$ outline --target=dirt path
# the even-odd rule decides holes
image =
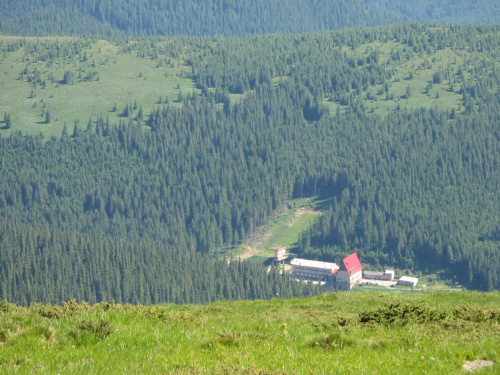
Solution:
[[[247,244],[243,245],[244,251],[236,256],[227,259],[228,263],[232,260],[243,260],[247,259],[264,251],[263,244],[269,240],[271,234],[269,231],[262,234],[258,234],[254,240]],[[320,211],[316,211],[310,206],[305,206],[303,207],[299,207],[288,222],[286,226],[290,227],[296,223],[305,213],[310,213],[318,215],[322,213]]]
[[[311,206],[306,206],[304,207],[299,207],[295,213],[294,214],[292,218],[289,222],[288,225],[289,227],[293,225],[294,223],[300,219],[300,217],[306,213],[310,213],[312,214],[319,215],[322,213],[319,211],[314,210]]]

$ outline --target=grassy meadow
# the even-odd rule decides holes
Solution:
[[[0,128],[0,134],[7,134],[12,131],[21,130],[27,134],[60,135],[65,124],[71,132],[76,120],[83,126],[98,117],[109,118],[111,124],[115,124],[121,119],[125,121],[136,120],[141,107],[144,116],[167,100],[171,103],[188,94],[198,92],[192,79],[192,68],[188,63],[191,57],[207,52],[192,45],[188,48],[178,39],[161,39],[118,41],[93,38],[51,37],[43,38],[24,38],[0,36],[0,122],[5,112],[11,115],[11,129]],[[390,76],[385,84],[371,84],[368,89],[352,93],[362,98],[368,111],[383,116],[398,108],[438,107],[455,110],[457,114],[463,111],[461,90],[462,81],[473,77],[474,64],[482,59],[495,58],[484,53],[451,48],[415,53],[404,44],[393,40],[385,42],[378,41],[356,47],[340,46],[341,50],[361,65],[375,50],[378,55],[378,61],[385,66]],[[338,107],[342,110],[348,107],[326,96],[324,103],[334,114]],[[240,101],[247,93],[229,95],[233,102]],[[71,83],[65,82],[66,72],[72,73]],[[272,77],[275,83],[288,77]],[[124,111],[127,105],[132,109],[126,117]],[[48,110],[50,114],[50,122],[45,118]],[[439,80],[434,79],[435,74],[440,74]]]
[[[463,71],[465,77],[470,77],[464,65],[469,66],[470,62],[474,60],[474,53],[461,50],[448,49],[418,54],[411,52],[402,44],[394,41],[384,43],[376,42],[368,44],[363,44],[353,49],[346,47],[342,48],[346,53],[356,59],[364,59],[375,50],[379,52],[379,62],[383,64],[393,73],[387,86],[382,84],[374,85],[362,93],[364,103],[369,111],[384,116],[398,107],[403,109],[430,108],[434,107],[445,108],[449,110],[454,109],[457,114],[463,112],[462,97],[460,93],[461,83],[455,76],[459,71]],[[326,98],[325,103],[332,111],[343,107],[337,102],[333,102]],[[429,82],[433,82],[436,72],[444,75],[446,71],[447,78],[441,77],[440,82],[432,83],[429,87]]]
[[[287,300],[220,302],[204,305],[170,305],[138,306],[103,303],[92,306],[71,301],[59,306],[33,304],[29,307],[21,307],[2,302],[0,306],[0,373],[76,374],[139,374],[144,373],[183,374],[346,374],[354,372],[361,374],[461,374],[463,364],[477,359],[492,361],[494,366],[482,370],[480,374],[498,374],[500,358],[500,294],[471,292],[383,293],[376,292],[327,294],[312,298]]]
[[[55,45],[75,44],[82,39],[76,38],[57,38],[23,38],[26,42],[40,44],[39,51],[33,52],[24,47],[8,53],[4,53],[0,60],[0,113],[8,112],[11,116],[12,128],[1,133],[19,130],[26,134],[37,134],[42,133],[46,136],[60,136],[65,124],[71,133],[76,120],[85,128],[89,121],[101,116],[109,118],[111,124],[117,123],[121,119],[127,121],[136,117],[141,107],[145,118],[152,108],[159,104],[159,100],[173,102],[179,99],[179,94],[185,95],[194,91],[193,81],[185,75],[189,71],[180,55],[170,59],[152,59],[133,49],[133,42],[129,42],[126,47],[116,42],[104,40],[93,40],[82,46],[78,46],[77,53],[68,53],[62,57],[49,59],[43,54]],[[62,83],[66,72],[71,72],[74,78],[72,83]],[[0,37],[0,43],[7,45],[17,39],[12,37]],[[123,116],[123,111],[128,104],[131,110],[130,116]],[[50,112],[51,122],[46,122],[46,111]],[[45,85],[36,83],[37,76]]]

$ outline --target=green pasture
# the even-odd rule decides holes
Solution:
[[[369,112],[384,115],[398,108],[402,109],[431,108],[436,107],[442,109],[455,110],[456,115],[464,111],[462,96],[460,92],[462,81],[458,74],[461,70],[466,80],[471,78],[470,69],[475,57],[479,57],[479,53],[448,48],[427,53],[415,53],[403,44],[393,41],[383,43],[378,41],[368,44],[363,44],[354,49],[345,46],[341,49],[356,59],[365,58],[373,51],[379,51],[379,63],[394,71],[388,83],[388,89],[386,93],[384,84],[373,85],[360,93]],[[436,72],[447,72],[448,76],[439,83],[433,83],[432,88],[427,89],[428,83],[433,81],[433,77]],[[324,103],[333,114],[338,109],[345,109],[337,102],[330,102],[327,97]],[[410,96],[405,96],[409,90]],[[481,58],[486,57],[482,53]]]
[[[2,302],[0,313],[0,373],[34,374],[83,373],[90,374],[318,374],[388,374],[452,374],[463,373],[462,367],[467,361],[486,360],[493,366],[481,370],[480,374],[498,374],[500,360],[499,293],[453,292],[406,293],[398,292],[346,293],[299,299],[260,301],[218,302],[206,305],[168,305],[138,306],[103,303],[92,306],[71,302],[58,306],[34,304],[27,309]]]
[[[138,40],[123,42],[108,40],[95,40],[75,54],[49,59],[42,59],[43,50],[56,43],[73,42],[80,39],[65,37],[39,38],[23,38],[28,44],[40,43],[39,53],[28,53],[25,47],[10,52],[8,47],[17,37],[0,36],[0,122],[5,112],[11,116],[11,129],[0,129],[0,134],[7,134],[12,131],[20,130],[28,134],[60,135],[65,124],[71,133],[76,120],[83,126],[101,116],[111,122],[136,120],[140,107],[145,118],[154,107],[166,101],[175,102],[182,96],[198,91],[190,77],[191,69],[184,60],[200,51],[179,50],[179,46],[169,47],[170,39],[147,42]],[[379,62],[393,73],[385,84],[376,83],[355,94],[362,99],[369,112],[384,115],[398,108],[434,107],[452,109],[458,114],[464,109],[460,92],[462,82],[458,73],[462,71],[464,79],[472,78],[474,57],[480,53],[451,49],[439,50],[418,54],[402,43],[394,41],[363,44],[354,49],[344,46],[340,48],[362,64],[356,68],[365,69],[362,62],[374,51],[379,51]],[[347,108],[326,97],[324,103],[333,112]],[[426,89],[436,72],[446,72],[446,78]],[[66,72],[71,72],[75,78],[73,84],[61,83]],[[239,102],[247,93],[230,95],[231,102]],[[28,81],[38,73],[45,86]],[[122,114],[127,105],[134,107],[128,117]],[[275,84],[286,77],[273,77]],[[46,111],[50,112],[50,123],[46,122]]]
[[[181,93],[184,97],[195,90],[192,80],[186,75],[190,71],[180,57],[170,59],[170,64],[158,64],[159,60],[147,57],[139,57],[135,50],[124,52],[120,46],[112,41],[98,40],[79,54],[50,61],[40,61],[34,56],[29,56],[23,48],[13,52],[4,53],[0,59],[0,114],[9,113],[12,120],[12,126],[10,130],[3,129],[2,133],[19,130],[28,134],[37,134],[41,132],[47,136],[60,136],[65,123],[71,133],[76,120],[83,126],[87,126],[89,119],[95,120],[98,116],[108,117],[112,125],[121,119],[128,121],[136,117],[141,106],[145,120],[152,108],[158,105],[159,99],[175,102]],[[46,83],[45,87],[28,82],[28,78],[36,69]],[[61,84],[66,71],[72,72],[75,78],[73,84]],[[136,104],[137,108],[133,109],[128,117],[120,117],[127,104],[132,107]],[[43,38],[53,43],[71,38]],[[13,41],[13,37],[0,37],[0,42],[7,43]],[[46,124],[45,110],[50,112],[51,122]],[[83,79],[90,73],[94,74],[94,78],[91,82]],[[20,79],[20,75],[25,69],[28,73]],[[30,42],[35,42],[36,38],[25,38]],[[116,104],[116,111],[112,111]]]

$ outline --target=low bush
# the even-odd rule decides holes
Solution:
[[[436,322],[447,319],[449,316],[444,312],[430,307],[425,304],[418,305],[413,303],[406,303],[396,302],[378,308],[373,310],[359,312],[359,321],[362,323],[367,323],[385,325],[399,324],[400,325],[406,325],[410,323],[419,323]]]
[[[96,320],[88,319],[86,320],[82,320],[77,326],[70,330],[69,335],[74,341],[78,345],[94,344],[102,340],[111,335],[114,330],[110,323],[108,319],[104,319]]]
[[[467,304],[459,306],[455,309],[454,314],[457,319],[474,322],[480,323],[481,322],[493,321],[500,322],[500,309],[496,308],[492,308],[487,306],[471,306]]]

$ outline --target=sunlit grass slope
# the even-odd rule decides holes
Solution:
[[[212,50],[225,43],[224,39],[158,38],[127,40],[105,40],[94,38],[49,37],[45,38],[25,38],[0,36],[0,116],[10,114],[12,127],[4,130],[0,117],[0,135],[19,130],[31,134],[60,135],[65,123],[71,131],[76,120],[83,126],[101,116],[114,124],[120,121],[137,121],[140,108],[145,119],[151,110],[167,100],[172,103],[194,92],[201,92],[195,87],[198,72],[192,62],[201,59],[198,69],[204,65],[212,66],[221,63],[210,55]],[[378,40],[353,47],[344,44],[337,46],[354,65],[353,70],[364,69],[371,55],[376,54],[378,63],[386,70],[385,80],[374,82],[336,97],[325,92],[324,104],[333,113],[346,110],[349,106],[344,102],[349,94],[362,101],[367,111],[384,116],[399,108],[438,108],[461,113],[465,108],[461,91],[464,82],[477,79],[477,68],[492,60],[496,68],[498,60],[494,51],[475,51],[467,47],[438,49],[416,52],[401,40]],[[253,90],[238,94],[230,94],[231,101],[236,102]],[[276,76],[270,77],[275,84],[291,76]],[[251,46],[251,39],[241,39],[242,46]],[[70,83],[65,82],[65,73],[70,73],[73,78]],[[491,69],[483,74],[494,74],[495,69]],[[47,110],[50,114],[50,122],[46,121]],[[125,115],[127,104],[132,109]],[[278,61],[281,52],[276,52]]]
[[[92,306],[70,302],[62,306],[34,305],[28,308],[19,307],[3,302],[0,306],[0,373],[51,374],[65,373],[108,374],[158,373],[171,374],[239,373],[248,374],[346,374],[354,372],[358,374],[460,374],[464,362],[479,359],[493,361],[493,366],[482,370],[481,374],[498,374],[500,357],[500,294],[467,292],[429,293],[400,293],[328,294],[314,298],[288,300],[221,302],[205,305],[188,305],[126,306],[104,303]]]
[[[71,133],[75,121],[79,121],[81,126],[86,127],[89,120],[93,121],[100,116],[114,124],[121,119],[127,122],[131,119],[136,119],[141,107],[145,119],[152,108],[159,105],[159,100],[173,102],[179,99],[179,94],[186,95],[193,92],[194,85],[191,79],[186,76],[189,71],[180,55],[175,58],[153,59],[134,50],[134,42],[129,42],[125,45],[116,42],[100,40],[85,41],[82,46],[78,45],[79,38],[52,38],[23,38],[29,43],[40,44],[36,53],[28,53],[29,49],[21,48],[0,57],[0,112],[3,118],[4,111],[10,114],[13,126],[9,131],[20,130],[28,134],[37,134],[42,133],[46,136],[60,136],[65,123]],[[49,58],[45,56],[56,45],[62,48],[65,42],[78,53],[68,53],[59,58]],[[12,43],[17,38],[11,37],[0,37],[0,45]],[[70,72],[74,78],[71,83],[63,83],[66,72]],[[128,104],[131,109],[129,116],[124,116],[124,109]],[[50,122],[46,123],[46,110],[50,113]]]

